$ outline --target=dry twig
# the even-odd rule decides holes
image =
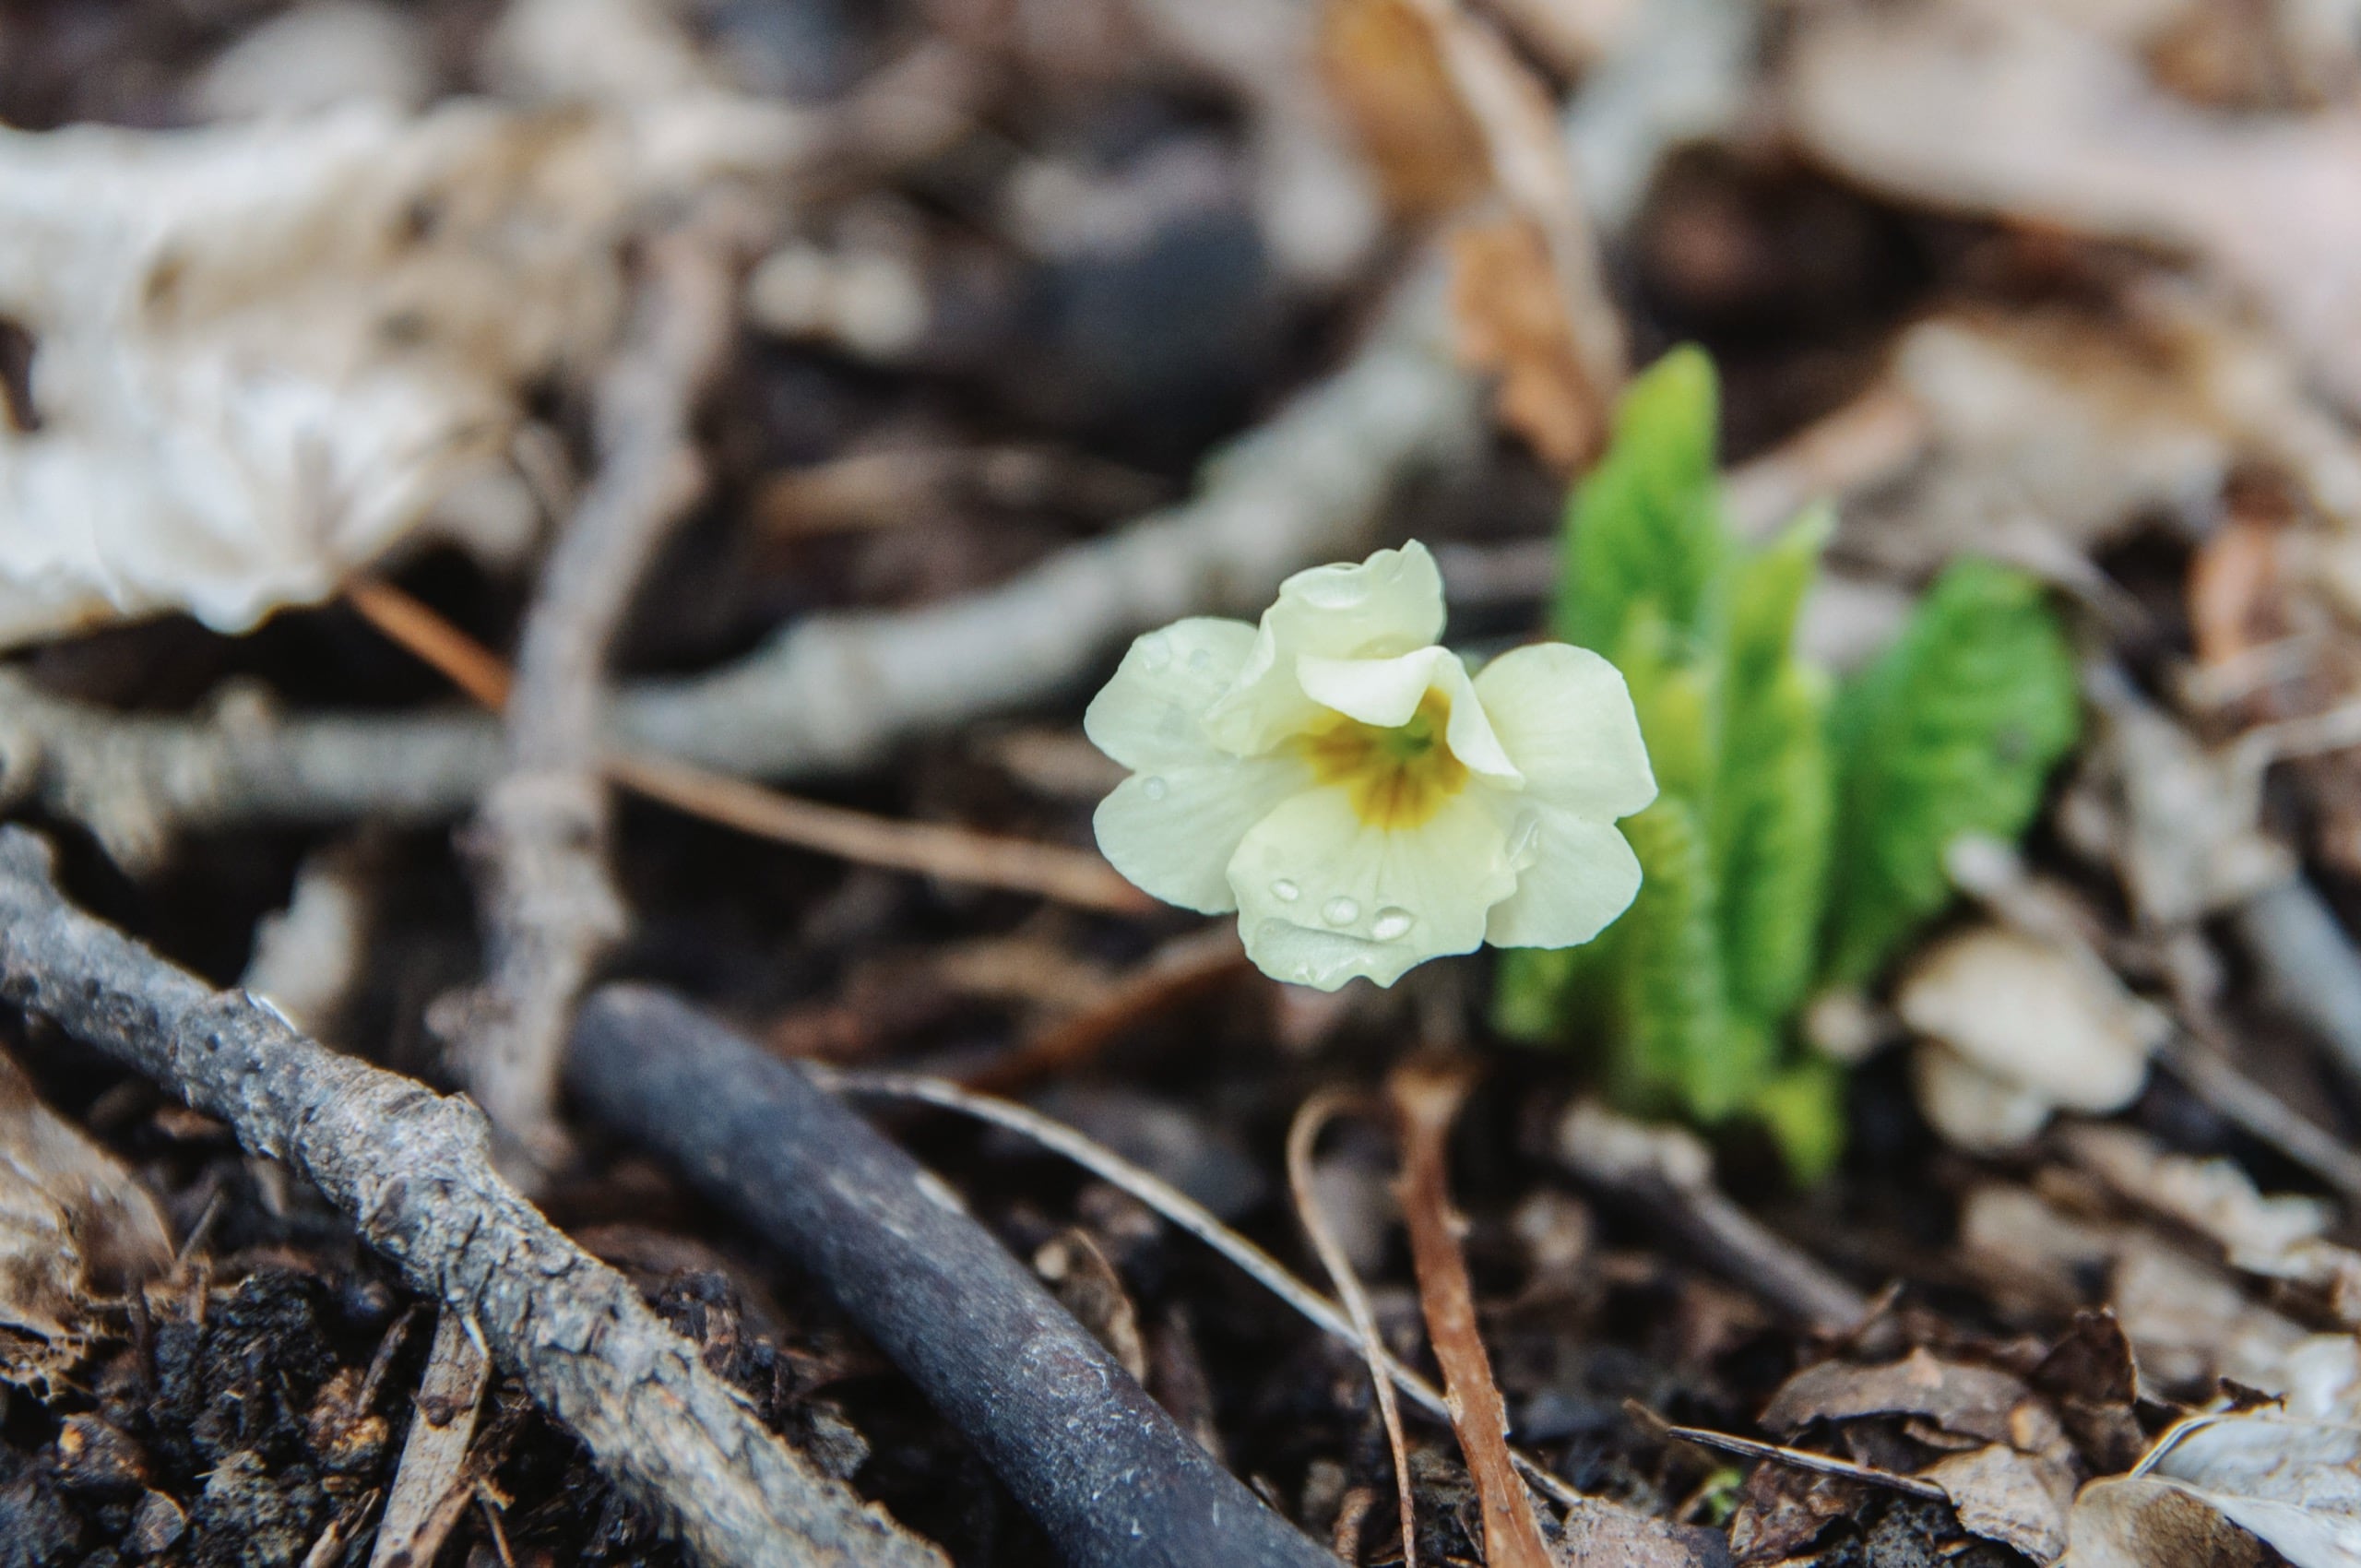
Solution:
[[[1387,1372],[1384,1348],[1367,1296],[1348,1256],[1327,1222],[1313,1182],[1312,1156],[1320,1134],[1333,1116],[1348,1106],[1350,1098],[1332,1090],[1314,1095],[1299,1107],[1290,1125],[1285,1151],[1288,1181],[1299,1221],[1344,1304],[1369,1365],[1395,1472],[1404,1568],[1417,1568],[1415,1504],[1406,1442],[1395,1391]],[[1359,1522],[1355,1521],[1353,1533],[1357,1540]]]
[[[470,1491],[459,1485],[489,1377],[489,1358],[462,1313],[445,1310],[439,1318],[408,1432],[370,1559],[370,1568],[421,1568],[432,1564]],[[455,1492],[460,1506],[451,1506]]]
[[[1805,1324],[1832,1331],[1852,1328],[1869,1311],[1869,1300],[1738,1206],[1713,1184],[1710,1155],[1693,1136],[1676,1129],[1643,1126],[1587,1101],[1572,1107],[1560,1125],[1554,1146],[1558,1158],[1574,1176],[1643,1208],[1694,1248],[1708,1264]]]
[[[482,1115],[464,1099],[439,1097],[413,1081],[324,1050],[242,992],[218,992],[117,931],[72,909],[53,886],[47,847],[21,828],[0,829],[0,993],[230,1125],[248,1151],[284,1162],[312,1183],[424,1293],[475,1320],[492,1355],[552,1416],[575,1433],[607,1474],[716,1568],[942,1568],[940,1553],[813,1469],[765,1429],[687,1344],[662,1324],[624,1278],[578,1249],[492,1170]]]
[[[599,764],[607,778],[683,813],[773,840],[865,863],[960,882],[1030,893],[1082,907],[1128,913],[1152,907],[1149,900],[1093,852],[943,826],[905,822],[794,797],[657,755],[608,750]],[[354,606],[375,625],[486,707],[499,709],[508,702],[512,677],[501,660],[426,606],[390,585],[372,581],[353,596]]]
[[[1463,1069],[1410,1062],[1401,1064],[1388,1077],[1387,1091],[1399,1130],[1402,1165],[1394,1190],[1406,1225],[1431,1347],[1443,1374],[1451,1420],[1481,1504],[1486,1561],[1497,1568],[1551,1568],[1550,1556],[1507,1442],[1508,1418],[1477,1324],[1473,1292],[1458,1238],[1464,1224],[1452,1207],[1448,1187],[1448,1138],[1472,1079]]]
[[[726,342],[735,294],[728,243],[711,224],[687,227],[653,240],[635,317],[598,388],[595,412],[600,469],[551,553],[521,635],[502,776],[491,787],[463,843],[475,873],[487,951],[486,980],[450,1016],[456,1071],[501,1134],[537,1167],[552,1165],[565,1146],[554,1105],[565,1020],[595,962],[625,930],[627,917],[604,864],[609,803],[598,766],[606,659],[614,635],[647,563],[703,486],[689,421],[697,394]]]
[[[1232,925],[1220,923],[1175,938],[1157,948],[1147,960],[1113,982],[1096,1003],[1040,1028],[1006,1053],[986,1063],[963,1077],[969,1087],[991,1092],[1009,1092],[1042,1077],[1072,1069],[1096,1057],[1109,1042],[1162,1011],[1247,969],[1247,962]]]

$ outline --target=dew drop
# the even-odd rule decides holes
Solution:
[[[1146,799],[1152,802],[1161,802],[1169,793],[1169,786],[1166,780],[1160,777],[1150,777],[1144,781],[1142,788]]]
[[[1283,878],[1275,881],[1271,885],[1272,895],[1281,902],[1293,903],[1300,897],[1300,887],[1292,881]]]
[[[1507,848],[1507,854],[1512,862],[1526,862],[1534,855],[1540,831],[1540,821],[1536,815],[1527,814],[1519,819],[1513,830]]]
[[[1140,646],[1141,655],[1145,668],[1151,672],[1161,671],[1170,665],[1172,658],[1172,651],[1168,638],[1161,634],[1143,641]]]
[[[1416,918],[1409,910],[1397,907],[1388,907],[1379,910],[1374,919],[1370,932],[1377,941],[1393,941],[1406,935],[1416,923]]]
[[[1340,927],[1349,925],[1359,917],[1359,907],[1356,900],[1345,896],[1337,896],[1328,900],[1322,908],[1322,918],[1330,924]]]
[[[1208,648],[1199,647],[1190,653],[1187,659],[1188,666],[1192,671],[1203,672],[1210,669],[1213,663],[1213,656]]]

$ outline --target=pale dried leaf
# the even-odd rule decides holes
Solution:
[[[2144,1134],[2124,1126],[2083,1125],[2069,1130],[2065,1143],[2079,1162],[2123,1198],[2176,1220],[2219,1244],[2230,1266],[2249,1274],[2305,1285],[2319,1291],[2343,1321],[2361,1324],[2361,1253],[2325,1239],[2335,1210],[2324,1200],[2298,1195],[2264,1196],[2239,1166],[2225,1158],[2202,1159],[2168,1153]]]
[[[2001,1443],[1948,1456],[1918,1472],[1941,1485],[1950,1497],[1962,1526],[1975,1535],[2006,1544],[2041,1563],[2056,1562],[2068,1547],[2068,1515],[2074,1494],[2076,1478],[2065,1460],[2054,1455],[2029,1455]]]
[[[1942,1430],[1991,1443],[2011,1439],[2011,1415],[2033,1397],[2023,1380],[1997,1368],[1941,1359],[1921,1346],[1898,1361],[1865,1367],[1839,1360],[1821,1361],[1797,1373],[1783,1384],[1762,1417],[1764,1428],[1791,1437],[1814,1421],[1838,1421],[1877,1415],[1915,1415],[1930,1419]]]
[[[2361,1563],[2361,1425],[2290,1420],[2267,1408],[2245,1414],[2192,1421],[2166,1436],[2133,1481],[2087,1487],[2073,1511],[2071,1562],[2078,1568],[2114,1568],[2114,1564],[2165,1561],[2151,1554],[2162,1529],[2188,1530],[2219,1542],[2219,1527],[2191,1515],[2183,1503],[2158,1495],[2167,1488],[2266,1544],[2297,1568],[2351,1568]],[[2177,1561],[2237,1561],[2235,1541],[2211,1559],[2183,1558]]]
[[[1816,8],[1789,58],[1791,124],[1809,149],[1863,182],[1930,205],[2053,225],[2090,236],[2170,247],[2197,256],[2251,298],[2349,409],[2361,410],[2361,203],[2351,198],[2361,178],[2361,109],[2346,106],[2304,117],[2241,115],[2197,108],[2148,81],[2135,59],[2063,9],[2018,5],[1954,3],[1909,6]]]
[[[85,125],[46,134],[0,133],[0,315],[31,339],[30,418],[0,422],[0,647],[117,618],[183,610],[220,630],[243,630],[279,606],[326,598],[351,573],[424,525],[496,552],[528,543],[536,509],[505,457],[527,385],[585,364],[607,344],[621,296],[618,249],[644,199],[748,167],[777,166],[794,150],[791,116],[763,136],[698,102],[662,103],[628,113],[521,112],[459,102],[410,121],[376,107],[165,134]]]
[[[1496,401],[1502,422],[1522,436],[1543,460],[1560,471],[1571,470],[1591,448],[1596,424],[1597,398],[1580,370],[1561,292],[1541,235],[1526,220],[1513,216],[1463,228],[1452,235],[1452,305],[1462,362],[1498,377]]]
[[[2153,1007],[2131,996],[2102,964],[2087,953],[1987,924],[1936,943],[1913,963],[1897,991],[1896,1010],[1912,1030],[1940,1043],[1982,1078],[1957,1073],[1940,1056],[1917,1078],[1928,1112],[1940,1127],[1963,1129],[1993,1147],[2031,1118],[2029,1107],[1982,1080],[2039,1099],[2046,1106],[2100,1112],[2117,1110],[2135,1097],[2145,1078],[2149,1054],[2169,1033],[2168,1020]]]

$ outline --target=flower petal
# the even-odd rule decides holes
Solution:
[[[1643,882],[1640,862],[1621,833],[1610,824],[1590,821],[1553,803],[1528,801],[1512,841],[1512,854],[1518,869],[1515,893],[1490,908],[1486,935],[1497,946],[1566,947],[1589,941],[1628,908]]]
[[[1304,655],[1332,659],[1391,658],[1436,642],[1445,620],[1440,574],[1425,546],[1413,540],[1398,550],[1378,550],[1363,563],[1323,566],[1295,574],[1281,586],[1277,600],[1262,616],[1252,652],[1232,688],[1207,714],[1209,731],[1221,745],[1242,755],[1267,750],[1314,717],[1318,710],[1298,684],[1297,661]]]
[[[1508,787],[1522,787],[1522,777],[1497,739],[1460,658],[1445,647],[1430,647],[1391,659],[1342,659],[1306,656],[1297,661],[1303,692],[1321,705],[1366,724],[1389,729],[1407,723],[1429,690],[1439,689],[1450,701],[1450,719],[1444,736],[1453,754],[1474,772]]]
[[[1626,683],[1614,666],[1594,651],[1550,642],[1521,647],[1498,657],[1474,678],[1473,687],[1507,756],[1524,776],[1532,795],[1598,821],[1611,821],[1642,810],[1655,798],[1656,786]]]
[[[1229,881],[1240,911],[1240,932],[1251,958],[1275,978],[1332,992],[1357,975],[1386,986],[1427,957],[1475,950],[1484,939],[1487,909],[1514,889],[1503,818],[1495,792],[1480,786],[1463,791],[1417,828],[1389,831],[1365,825],[1341,789],[1309,790],[1281,804],[1245,834],[1228,865]]]
[[[1205,735],[1202,720],[1206,708],[1231,684],[1254,645],[1255,628],[1242,621],[1204,617],[1186,619],[1134,639],[1113,677],[1090,704],[1083,722],[1087,738],[1110,758],[1135,771],[1211,764],[1224,755]]]
[[[1126,879],[1158,899],[1204,913],[1221,913],[1236,908],[1226,871],[1244,835],[1283,802],[1310,784],[1306,767],[1292,757],[1241,759],[1218,754],[1216,762],[1133,776],[1103,800],[1094,814],[1094,828],[1102,854]]]

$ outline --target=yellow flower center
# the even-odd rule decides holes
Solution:
[[[1356,813],[1366,825],[1383,830],[1417,827],[1431,818],[1468,780],[1468,768],[1451,752],[1445,737],[1451,711],[1450,699],[1440,692],[1429,691],[1406,724],[1381,729],[1340,715],[1304,735],[1299,743],[1319,783],[1345,786]]]

